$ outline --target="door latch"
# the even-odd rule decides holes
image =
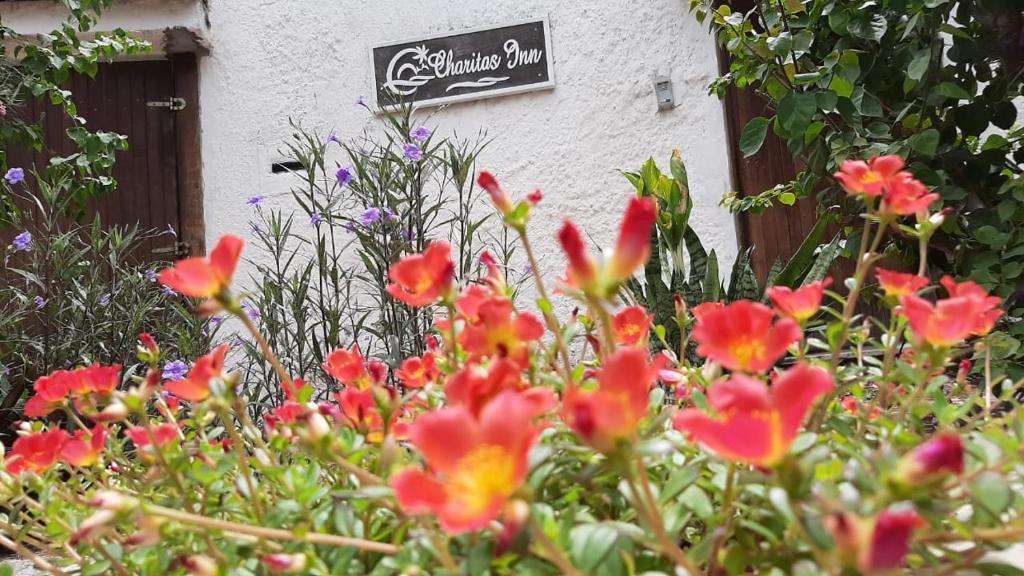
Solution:
[[[191,249],[188,242],[178,241],[172,245],[153,249],[150,253],[160,255],[169,255],[173,254],[176,258],[183,258],[190,255]]]
[[[176,97],[172,97],[165,100],[151,101],[147,101],[146,106],[154,108],[167,108],[171,111],[180,111],[185,109],[187,105],[185,98]]]

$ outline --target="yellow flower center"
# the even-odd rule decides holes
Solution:
[[[462,508],[462,515],[471,516],[479,514],[491,506],[495,499],[509,496],[515,489],[514,483],[516,464],[512,454],[500,446],[488,445],[477,448],[462,458],[453,474],[449,476],[446,489],[450,498],[459,502]]]
[[[884,179],[882,177],[877,171],[869,170],[862,175],[861,180],[862,184],[872,184],[880,182]]]
[[[734,343],[730,350],[740,366],[747,368],[753,360],[761,358],[764,354],[764,344],[760,341],[753,340]]]

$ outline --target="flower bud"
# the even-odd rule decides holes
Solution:
[[[973,368],[973,364],[970,359],[964,358],[959,364],[955,382],[959,388],[963,388],[967,383],[967,379]]]
[[[90,506],[117,512],[130,510],[138,507],[138,500],[113,490],[99,490],[86,503]]]
[[[711,382],[719,378],[722,373],[722,366],[716,362],[707,362],[702,369],[702,378],[707,382]]]
[[[490,197],[492,202],[502,215],[507,215],[514,210],[514,206],[511,200],[492,174],[487,171],[481,171],[477,179],[478,185],[486,191]]]
[[[219,570],[216,562],[208,556],[196,554],[182,558],[179,562],[181,567],[185,569],[189,576],[218,576]]]
[[[904,485],[916,486],[931,482],[944,476],[948,473],[959,474],[963,472],[964,450],[960,436],[951,432],[937,435],[905,455],[900,464],[896,479]]]
[[[120,399],[116,399],[98,413],[90,416],[91,419],[97,422],[106,423],[124,421],[127,417],[129,412],[127,407]]]
[[[318,412],[313,412],[308,415],[306,423],[306,429],[308,433],[308,441],[316,442],[329,434],[331,430],[331,426],[323,416]]]
[[[106,509],[102,509],[85,519],[71,537],[71,545],[76,546],[82,542],[91,542],[107,531],[110,525],[115,519],[117,514],[114,510]]]
[[[276,574],[297,573],[301,572],[306,569],[307,561],[306,556],[302,554],[289,554],[277,553],[262,556],[260,560],[268,569],[272,573]]]
[[[509,502],[504,509],[503,522],[503,528],[497,537],[495,552],[497,556],[503,555],[507,552],[521,532],[529,519],[530,513],[530,508],[528,503],[520,499],[516,499]]]
[[[160,528],[164,521],[163,519],[153,516],[144,516],[138,520],[139,531],[125,539],[125,545],[130,546],[152,546],[160,542]]]

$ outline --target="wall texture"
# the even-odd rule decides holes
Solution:
[[[383,43],[547,15],[550,19],[556,86],[553,90],[454,105],[428,111],[427,124],[441,131],[472,135],[484,128],[493,139],[479,165],[495,171],[510,191],[521,194],[540,186],[546,197],[534,219],[533,233],[544,271],[560,273],[564,262],[553,237],[564,216],[571,215],[601,245],[610,246],[631,188],[615,169],[633,169],[652,154],[666,167],[670,150],[680,147],[688,167],[695,202],[694,225],[710,249],[715,247],[725,268],[737,252],[733,219],[717,202],[731,187],[722,105],[706,91],[718,68],[712,38],[687,14],[684,0],[377,0],[369,3],[350,0],[210,0],[205,14],[194,2],[149,0],[120,3],[103,19],[104,26],[155,28],[174,24],[204,28],[211,51],[200,63],[206,229],[210,241],[226,232],[249,234],[247,196],[258,194],[285,200],[291,176],[271,174],[270,167],[289,134],[288,117],[301,119],[304,125],[351,137],[373,127],[373,116],[353,103],[357,96],[370,93],[369,47]],[[5,23],[20,31],[44,28],[55,17],[46,2],[17,2],[3,9]],[[651,80],[655,73],[672,77],[678,108],[658,113]]]

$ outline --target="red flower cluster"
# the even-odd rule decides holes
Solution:
[[[230,286],[245,241],[236,236],[227,235],[221,238],[208,257],[194,257],[179,261],[173,267],[165,269],[159,275],[160,282],[169,288],[186,296],[198,298],[213,298],[219,295]]]
[[[98,401],[109,398],[120,383],[121,365],[105,366],[95,364],[73,370],[59,370],[38,379],[33,385],[34,395],[25,403],[24,414],[29,417],[41,418],[60,408],[70,401],[78,408],[94,419],[99,420],[103,419],[96,409]]]
[[[947,276],[941,281],[950,296],[934,303],[912,294],[903,296],[900,300],[902,315],[906,317],[915,336],[920,340],[935,348],[946,348],[957,344],[972,335],[983,336],[989,333],[1003,312],[999,307],[1002,301],[999,297],[989,296],[986,291],[974,282],[968,281],[959,284]]]
[[[15,475],[25,472],[35,474],[42,474],[59,461],[77,467],[87,467],[97,463],[106,443],[108,432],[103,425],[97,424],[91,431],[79,430],[72,436],[60,428],[29,434],[16,439],[4,460],[5,469],[10,473]]]
[[[927,210],[940,196],[936,193],[929,193],[926,187],[909,173],[903,170],[905,164],[902,158],[896,155],[873,157],[869,162],[854,160],[847,160],[842,163],[839,171],[833,175],[848,193],[882,198],[880,209],[881,213],[897,216],[913,215]]]

